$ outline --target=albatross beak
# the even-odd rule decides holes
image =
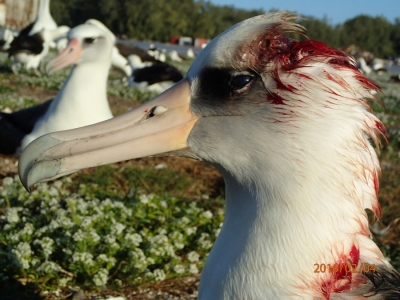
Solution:
[[[53,179],[73,172],[82,169],[130,159],[154,155],[187,148],[187,139],[194,125],[199,118],[191,113],[189,108],[190,102],[190,88],[187,80],[182,80],[173,87],[151,100],[131,111],[106,121],[80,128],[47,134],[37,139],[27,146],[19,160],[19,177],[27,190],[36,183]]]
[[[57,57],[52,60],[47,64],[46,69],[47,74],[51,74],[56,71],[68,66],[78,61],[80,58],[82,54],[82,48],[78,40],[74,38],[72,38],[69,42],[67,46]]]

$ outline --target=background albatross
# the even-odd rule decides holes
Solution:
[[[360,73],[351,57],[318,41],[297,42],[283,37],[284,32],[301,31],[302,27],[290,21],[296,18],[285,12],[267,14],[249,19],[230,28],[212,41],[199,55],[183,80],[167,91],[130,112],[104,122],[78,129],[48,134],[30,144],[20,158],[19,169],[21,180],[27,188],[38,182],[49,180],[80,169],[128,159],[164,153],[191,157],[211,163],[221,171],[226,182],[226,214],[222,229],[203,269],[198,299],[399,299],[400,276],[391,266],[371,239],[365,209],[370,209],[379,217],[380,209],[377,201],[379,162],[369,138],[379,145],[379,137],[384,131],[383,125],[370,110],[367,98],[373,98],[370,91],[379,89]],[[314,272],[315,264],[336,265],[340,268],[335,272]],[[363,272],[364,265],[375,267],[375,271]]]
[[[107,98],[107,82],[111,61],[111,55],[114,41],[110,33],[96,23],[90,23],[74,27],[68,34],[69,40],[67,48],[57,57],[48,64],[47,69],[52,72],[74,64],[69,75],[55,98],[49,102],[9,114],[0,112],[0,153],[7,154],[12,154],[20,148],[24,148],[32,141],[42,135],[50,132],[75,128],[96,123],[113,117]]]

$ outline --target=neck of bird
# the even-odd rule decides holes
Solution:
[[[110,62],[104,62],[100,63],[86,63],[73,66],[68,77],[54,101],[58,111],[62,111],[64,115],[67,111],[71,111],[78,119],[78,115],[82,114],[82,120],[89,120],[93,123],[107,119],[112,117],[112,116],[107,97],[107,85],[108,73],[110,66]]]
[[[215,244],[208,258],[202,274],[199,299],[283,299],[287,296],[308,294],[328,299],[331,293],[357,287],[356,274],[329,273],[327,269],[321,272],[321,266],[354,264],[358,266],[363,263],[379,263],[383,257],[376,245],[370,241],[367,216],[363,207],[365,189],[351,171],[347,172],[345,162],[342,170],[333,168],[330,162],[311,161],[307,164],[300,155],[298,164],[291,162],[294,168],[282,166],[269,172],[261,162],[246,177],[253,179],[244,183],[233,177],[230,172],[223,171],[226,187],[226,213],[223,226]],[[333,160],[338,155],[329,157]]]
[[[40,19],[48,18],[52,18],[50,12],[50,0],[40,0],[39,5],[37,16],[37,20]]]

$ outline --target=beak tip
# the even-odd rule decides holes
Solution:
[[[31,193],[31,190],[27,183],[27,181],[22,178],[20,174],[20,180],[24,188],[30,193]]]
[[[21,155],[19,159],[18,166],[19,176],[22,183],[26,190],[29,192],[31,191],[31,187],[44,179],[51,178],[55,176],[59,171],[61,162],[58,160],[53,161],[53,162],[45,160],[46,154],[46,150],[59,142],[56,139],[52,138],[50,134],[47,134],[37,139],[28,145],[24,150]]]

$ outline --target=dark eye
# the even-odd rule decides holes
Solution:
[[[231,87],[232,87],[235,89],[241,89],[243,88],[252,81],[253,77],[254,76],[248,75],[238,75],[234,77],[233,77],[231,81],[230,82]]]
[[[84,43],[91,44],[92,43],[97,39],[93,38],[85,38],[84,41]]]

